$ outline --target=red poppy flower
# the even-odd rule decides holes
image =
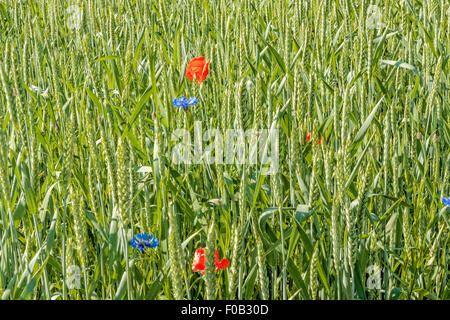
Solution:
[[[195,251],[194,258],[192,264],[192,270],[195,272],[197,272],[205,269],[205,254],[204,249],[200,248],[199,248]]]
[[[209,61],[210,60],[206,61],[205,57],[197,57],[192,60],[191,60],[187,66],[186,72],[186,76],[189,80],[193,81],[194,79],[194,74],[199,84],[204,81],[209,71]]]
[[[312,132],[308,132],[307,137],[307,143],[309,143],[312,135]],[[318,141],[319,146],[321,144],[323,137]]]
[[[229,260],[227,259],[226,258],[219,261],[218,252],[219,251],[215,250],[215,264],[216,266],[215,271],[218,271],[220,269],[226,269],[229,265]]]
[[[192,269],[194,272],[203,271],[205,270],[205,252],[203,248],[197,248],[195,252],[192,264]],[[219,261],[218,255],[218,251],[216,249],[215,252],[215,263],[216,267],[215,269],[216,273],[219,269],[225,269],[229,266],[229,262],[228,259],[223,259]],[[201,273],[205,275],[205,272]]]

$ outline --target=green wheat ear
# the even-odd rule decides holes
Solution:
[[[117,180],[118,202],[118,211],[124,228],[127,229],[129,225],[130,221],[130,215],[128,210],[129,190],[128,183],[129,181],[127,176],[128,172],[127,150],[124,140],[120,137],[118,142],[117,157]]]
[[[205,272],[206,294],[206,299],[211,300],[216,299],[217,278],[215,272],[215,246],[216,236],[215,215],[213,211],[210,221],[208,229],[206,245],[205,254]]]
[[[231,244],[231,253],[230,270],[228,290],[228,295],[230,299],[236,299],[236,285],[238,277],[239,266],[241,262],[242,243],[242,239],[240,239],[240,235],[242,231],[240,222],[236,221],[232,224],[232,229],[231,235],[232,239]]]
[[[318,280],[317,267],[318,269],[318,246],[316,245],[313,251],[313,254],[311,258],[310,271],[310,284],[311,296],[313,300],[317,300],[317,293],[319,285]]]
[[[181,265],[180,248],[181,245],[179,240],[177,222],[175,214],[175,209],[174,205],[170,205],[168,212],[169,223],[168,246],[170,266],[170,274],[173,290],[173,294],[176,300],[180,300],[184,298],[184,295],[182,285],[182,272],[180,268],[184,268],[182,264]]]

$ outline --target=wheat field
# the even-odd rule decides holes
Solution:
[[[394,300],[450,299],[450,183],[450,120],[449,87],[450,3],[445,0],[321,0],[151,0],[47,0],[0,0],[0,298],[5,299],[144,299],[148,300],[199,299],[327,300],[331,299]],[[226,138],[233,132],[254,132],[257,140],[244,141],[244,160],[219,161],[222,151],[207,128]],[[277,134],[277,144],[272,144],[271,162],[251,161],[250,148],[259,145],[268,129]],[[177,140],[177,132],[186,132],[192,140]],[[174,155],[183,148],[183,152],[176,163]]]

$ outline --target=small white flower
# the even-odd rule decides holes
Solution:
[[[30,90],[40,95],[45,98],[48,98],[49,96],[49,88],[46,88],[45,90],[39,87],[34,85],[30,85]]]
[[[42,97],[47,98],[49,97],[48,90],[49,92],[49,88],[48,88],[44,90],[41,94]]]
[[[30,85],[30,90],[36,93],[41,94],[39,93],[43,90],[42,89],[34,85]]]

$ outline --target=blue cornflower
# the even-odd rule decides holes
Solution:
[[[159,240],[155,237],[152,235],[147,234],[149,233],[141,233],[134,235],[132,240],[130,242],[131,246],[141,252],[144,252],[146,248],[155,248],[160,245],[159,244]]]
[[[442,199],[442,203],[445,205],[450,207],[450,197],[443,197]]]
[[[187,99],[183,96],[178,99],[173,99],[173,105],[179,108],[179,107],[183,107],[184,110],[187,110],[189,106],[191,106],[199,102],[198,101],[194,96],[188,99]]]

